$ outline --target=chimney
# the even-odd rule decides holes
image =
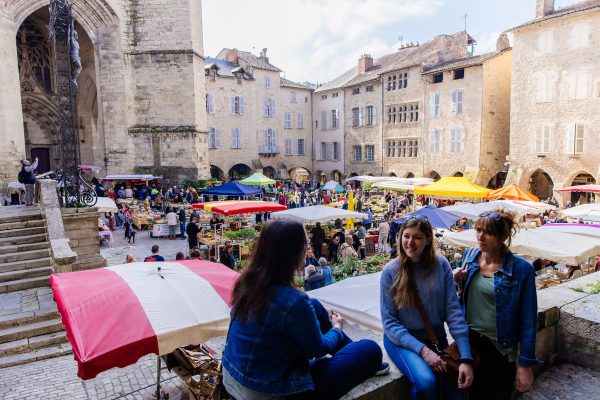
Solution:
[[[235,48],[229,51],[226,56],[226,60],[232,63],[237,64],[238,64],[238,50]]]
[[[554,5],[555,1],[553,0],[536,0],[536,18],[541,18],[550,14],[554,12]]]
[[[267,56],[267,48],[263,48],[261,52],[260,51],[260,56],[259,58],[264,61],[264,62],[269,63],[269,58]]]
[[[373,67],[373,60],[371,56],[367,54],[362,54],[358,61],[358,72],[360,73],[364,73],[369,69]]]

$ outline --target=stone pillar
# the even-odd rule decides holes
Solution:
[[[25,147],[23,117],[22,113],[16,42],[16,28],[13,20],[0,9],[0,43],[4,43],[0,48],[0,96],[0,191],[5,191],[9,182],[17,180],[17,176],[20,166],[19,162],[25,155]]]
[[[202,39],[202,27],[201,2],[197,0],[177,0],[170,2],[159,0],[147,0],[142,3],[138,1],[130,1],[126,8],[126,27],[128,46],[126,61],[130,68],[131,88],[129,103],[134,105],[128,129],[134,148],[136,163],[135,172],[159,174],[176,184],[182,177],[197,178],[208,178],[210,174],[206,134],[204,63]]]

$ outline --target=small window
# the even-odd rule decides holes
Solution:
[[[360,94],[360,89],[358,86],[357,88],[353,88],[352,91],[352,95],[355,95]]]
[[[270,78],[269,76],[265,76],[264,79],[264,87],[266,88],[270,88]]]
[[[374,92],[374,86],[370,85],[372,86],[367,86],[366,89],[367,92]]]
[[[353,146],[354,160],[357,161],[362,161],[362,150],[361,146]]]
[[[327,95],[322,95],[321,98],[322,100],[326,100],[327,99]]]
[[[336,92],[332,94],[332,96],[333,98],[337,98],[339,94],[337,93],[339,92]]]
[[[433,74],[433,83],[439,83],[443,82],[443,73]]]
[[[365,147],[367,159],[367,162],[374,162],[375,160],[375,147],[372,145],[366,145]]]
[[[297,103],[297,99],[296,92],[291,92],[290,95],[290,102],[293,103]]]
[[[458,69],[453,71],[454,76],[454,80],[460,79],[464,79],[464,69]]]

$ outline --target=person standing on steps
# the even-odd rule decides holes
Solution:
[[[36,177],[34,172],[38,166],[38,157],[36,157],[33,163],[26,159],[21,160],[21,171],[19,172],[18,179],[19,182],[25,184],[25,205],[29,206],[33,205],[35,188]]]

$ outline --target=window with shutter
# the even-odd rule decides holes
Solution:
[[[589,23],[583,23],[577,24],[572,26],[571,31],[571,48],[574,49],[586,48],[589,44]]]
[[[284,128],[289,129],[291,129],[291,113],[289,112],[285,112],[284,115]]]
[[[539,154],[546,154],[550,152],[551,134],[551,126],[541,126],[536,128],[535,141],[535,152]]]
[[[458,90],[453,90],[452,93],[452,115],[462,115],[463,113],[463,93],[464,93],[462,89]]]
[[[462,129],[460,128],[452,128],[451,131],[451,141],[450,152],[453,153],[458,153],[462,152],[464,147],[463,140]]]
[[[239,114],[242,115],[244,114],[244,110],[245,106],[244,103],[244,99],[243,97],[239,97]]]
[[[331,110],[331,128],[333,129],[337,129],[338,125],[338,110]]]
[[[580,154],[584,153],[584,143],[585,127],[586,126],[577,124],[576,126],[575,124],[575,142],[574,146],[575,154]]]
[[[295,92],[291,92],[290,95],[290,102],[293,103],[297,103],[296,97],[296,93]]]
[[[211,114],[214,113],[214,96],[211,94],[206,93],[206,107],[207,113]]]
[[[292,155],[292,140],[290,139],[286,139],[285,142],[285,155],[289,156]]]
[[[270,88],[270,78],[269,76],[265,76],[264,79],[264,87],[266,88]]]
[[[320,145],[320,160],[326,160],[327,158],[327,143],[325,142],[321,142]]]
[[[304,139],[297,139],[297,155],[301,156],[305,155],[305,144]]]
[[[322,111],[321,116],[321,130],[326,130],[327,128],[327,111]]]
[[[375,160],[374,150],[374,146],[372,145],[369,145],[365,146],[365,147],[367,159],[367,162],[374,162]]]
[[[335,161],[339,161],[340,159],[340,143],[338,142],[333,142],[332,146],[333,150],[333,160]]]
[[[367,126],[371,126],[374,125],[374,106],[368,106],[366,107],[367,119],[366,124]]]
[[[233,128],[231,132],[231,148],[236,149],[240,149],[241,147],[240,132],[240,128]]]
[[[303,129],[303,112],[302,114],[301,112],[297,114],[297,128],[299,129]]]
[[[354,160],[357,161],[362,161],[362,150],[361,146],[354,146]]]
[[[440,147],[441,131],[438,129],[434,129],[430,131],[430,153],[432,154],[436,154],[440,153]]]
[[[360,124],[360,109],[357,107],[353,108],[352,109],[352,126],[354,127],[358,127]]]
[[[217,148],[216,147],[216,143],[215,128],[209,127],[207,131],[208,131],[208,148],[211,149]]]
[[[539,33],[538,40],[538,51],[545,54],[553,52],[554,36],[554,31],[550,30],[546,30]]]

